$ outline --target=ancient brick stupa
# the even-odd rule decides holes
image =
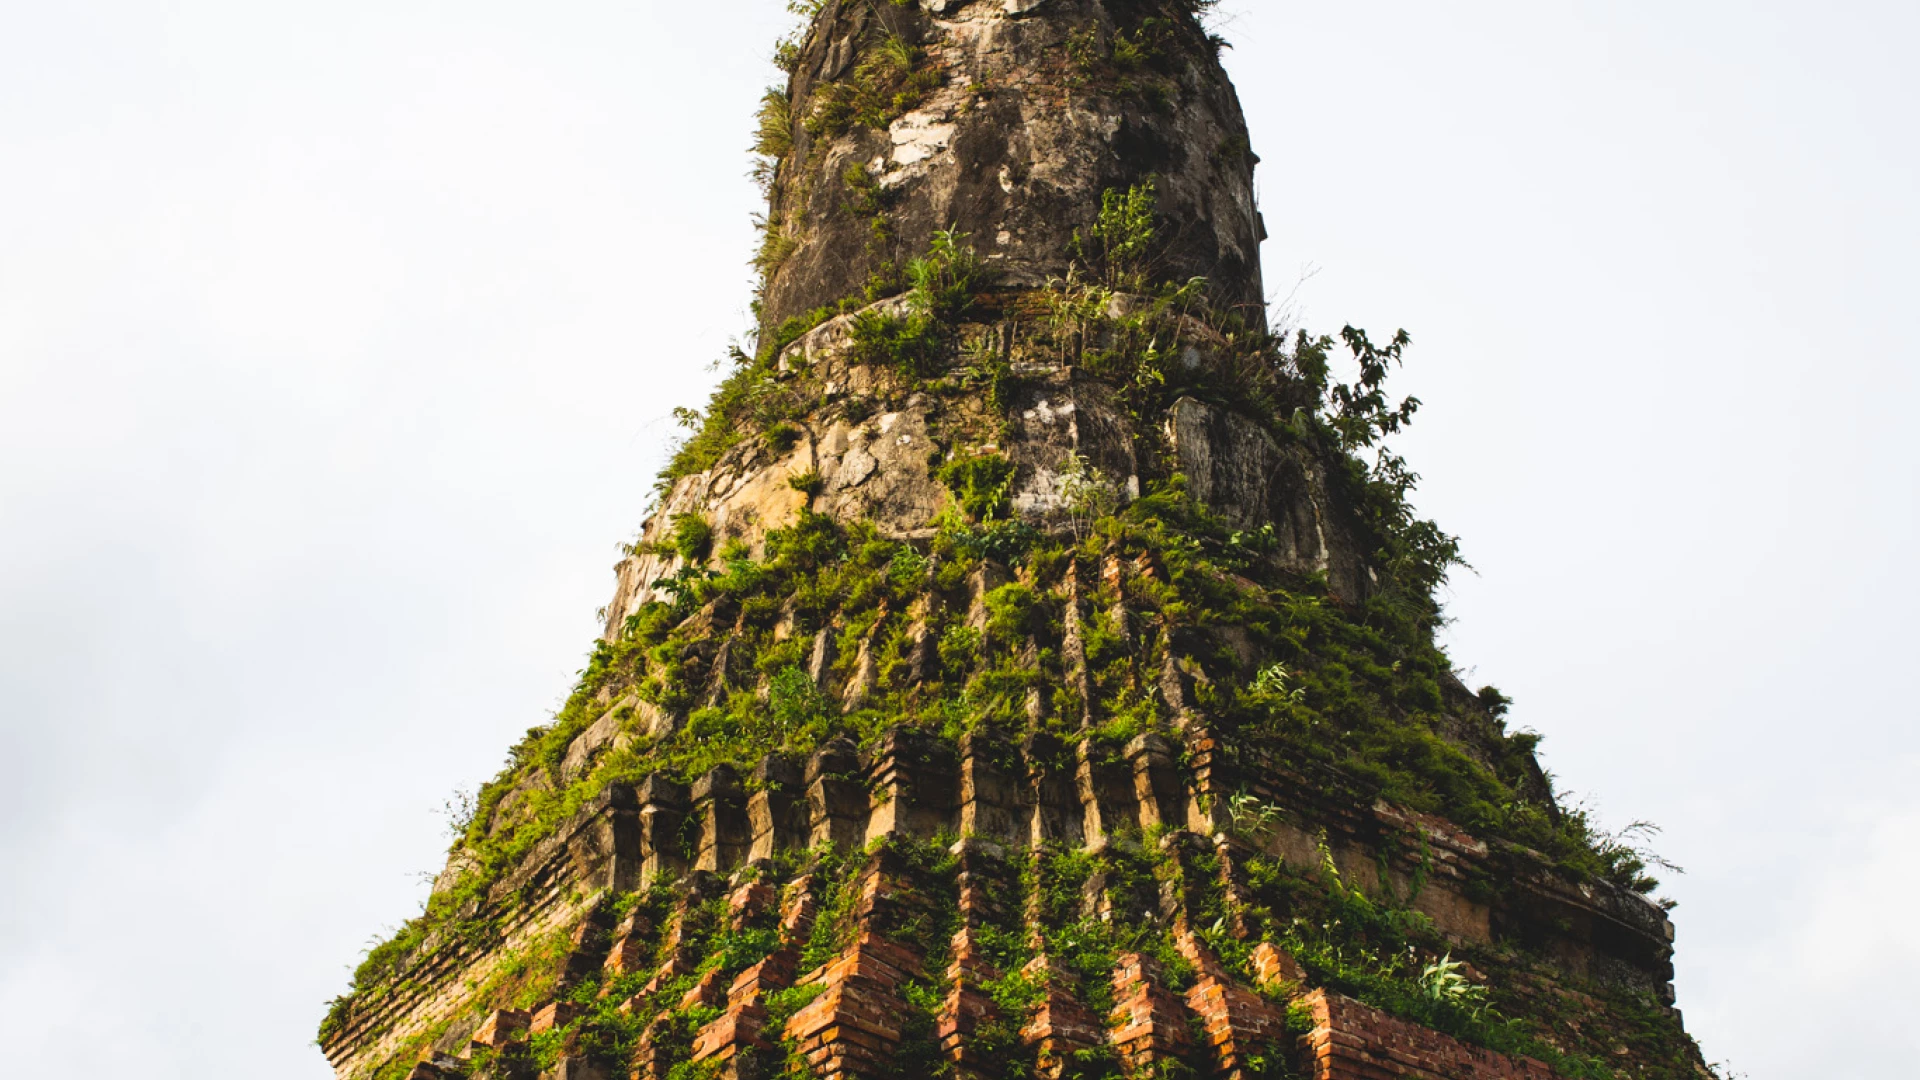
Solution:
[[[670,1080],[800,1078],[1694,1077],[1706,1071],[1673,1006],[1672,929],[1636,854],[1559,807],[1527,736],[1506,731],[1500,693],[1464,687],[1434,642],[1435,590],[1456,557],[1452,539],[1408,509],[1409,473],[1380,443],[1412,414],[1381,388],[1405,341],[1276,332],[1263,309],[1253,152],[1199,0],[826,0],[779,53],[789,84],[768,96],[758,138],[768,195],[758,333],[661,479],[657,509],[622,564],[602,639],[569,702],[484,790],[423,915],[369,955],[319,1036],[342,1080],[468,1077]]]

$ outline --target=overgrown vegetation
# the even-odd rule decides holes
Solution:
[[[1609,834],[1582,808],[1558,808],[1532,758],[1538,736],[1507,731],[1499,691],[1464,692],[1435,639],[1438,588],[1460,561],[1459,543],[1412,508],[1416,474],[1388,447],[1421,406],[1385,389],[1411,342],[1404,330],[1378,344],[1366,331],[1275,334],[1211,303],[1206,280],[1167,281],[1156,180],[1106,192],[1065,276],[1018,297],[998,296],[967,236],[944,230],[901,272],[889,264],[863,294],[788,320],[742,350],[705,410],[678,412],[689,433],[661,479],[661,491],[736,452],[788,455],[831,399],[804,371],[780,371],[782,350],[832,318],[849,314],[850,360],[876,372],[875,399],[928,398],[943,417],[926,465],[950,498],[929,542],[811,512],[827,481],[812,469],[787,480],[808,505],[755,549],[695,512],[675,515],[647,549],[680,565],[612,640],[600,642],[553,723],[529,731],[463,818],[455,849],[464,873],[396,936],[371,950],[321,1031],[324,1039],[438,945],[494,940],[519,900],[499,885],[536,845],[614,786],[657,774],[687,782],[723,764],[746,771],[771,752],[802,757],[841,737],[867,747],[897,724],[949,741],[983,731],[1067,761],[1079,750],[1106,762],[1142,733],[1182,741],[1159,674],[1182,664],[1230,776],[1274,771],[1364,806],[1375,800],[1445,816],[1484,838],[1545,853],[1568,878],[1652,890],[1644,822]],[[1588,1038],[1568,1041],[1550,1023],[1558,1002],[1481,980],[1482,968],[1527,969],[1533,957],[1454,949],[1407,897],[1353,887],[1328,854],[1317,875],[1262,857],[1241,868],[1253,901],[1228,904],[1224,855],[1173,836],[1135,833],[1098,853],[1051,846],[1011,870],[1023,898],[976,927],[999,974],[984,987],[1002,1014],[976,1036],[1014,1078],[1037,1072],[1017,1034],[1048,988],[1026,965],[1045,955],[1100,1017],[1113,1007],[1113,965],[1125,951],[1153,956],[1174,991],[1195,978],[1162,902],[1172,895],[1211,948],[1245,975],[1253,943],[1272,940],[1305,963],[1312,982],[1486,1047],[1545,1059],[1570,1078],[1615,1076]],[[1339,595],[1328,576],[1285,569],[1273,524],[1234,528],[1194,497],[1164,444],[1169,408],[1190,397],[1258,423],[1283,449],[1324,465],[1372,575],[1357,595]],[[955,919],[953,836],[933,842],[807,856],[824,902],[801,961],[818,967],[852,940],[861,868],[886,860],[915,895],[892,935],[926,949],[926,972],[909,986],[901,1074],[945,1075],[933,1035]],[[1012,342],[1025,360],[1069,366],[1110,386],[1141,463],[1136,493],[1077,453],[1066,456],[1059,521],[1024,520],[1013,508],[1023,469],[1000,441],[1019,380]],[[564,1045],[623,1061],[652,1016],[672,1014],[660,1044],[682,1059],[673,1080],[700,1080],[685,1051],[715,1010],[681,1003],[697,974],[668,981],[628,1011],[647,979],[598,973],[565,982],[565,940],[534,945],[475,997],[498,1006],[564,995],[589,1010],[582,1019],[531,1044],[532,1067],[549,1068]],[[775,186],[798,129],[816,138],[890,124],[943,78],[921,45],[884,31],[865,41],[851,75],[798,103],[769,90],[755,141],[756,177]],[[1068,53],[1089,85],[1165,98],[1180,46],[1167,21],[1150,17],[1075,38]],[[731,928],[717,899],[685,903],[658,884],[612,903],[682,929],[708,971],[739,972],[781,943],[771,923]],[[1656,1003],[1625,993],[1605,1002],[1635,1060],[1679,1064],[1675,1029]],[[611,711],[629,736],[581,775],[563,778],[559,766],[579,733]],[[884,192],[862,164],[843,172],[846,211],[873,219],[875,244],[891,244]],[[1258,849],[1282,812],[1243,790],[1226,806],[1231,835]],[[768,219],[759,264],[771,276],[799,242],[793,223]],[[1121,1073],[1109,1048],[1065,1062],[1064,1076],[1100,1080]],[[798,986],[768,1000],[776,1027],[819,992]],[[1289,1076],[1288,1053],[1275,1046],[1251,1070],[1272,1080]],[[856,424],[875,402],[832,402]],[[790,71],[803,43],[794,37],[778,53]],[[640,731],[640,709],[674,722]]]
[[[861,43],[861,54],[848,80],[822,83],[813,92],[803,122],[808,133],[816,137],[834,138],[860,126],[883,131],[896,119],[914,108],[944,80],[939,68],[931,64],[925,49],[898,33],[882,27]]]
[[[838,315],[857,314],[851,330],[857,362],[893,370],[912,383],[938,373],[954,339],[954,323],[972,307],[974,294],[990,280],[965,235],[943,230],[935,234],[926,255],[909,262],[905,276],[909,285],[905,312],[868,310],[865,296],[790,318],[761,340],[752,356],[737,348],[730,354],[731,371],[716,390],[705,411],[682,409],[677,414],[690,434],[677,448],[656,487],[663,496],[679,478],[706,470],[758,431],[774,452],[781,452],[799,437],[795,422],[819,401],[796,381],[782,378],[776,363],[787,346]]]
[[[1323,844],[1319,872],[1305,872],[1268,858],[1255,858],[1246,870],[1262,935],[1278,943],[1306,967],[1311,982],[1351,996],[1390,1013],[1483,1047],[1546,1061],[1560,1074],[1578,1080],[1615,1080],[1620,1059],[1630,1059],[1635,1075],[1685,1076],[1694,1074],[1689,1043],[1657,1003],[1644,993],[1590,986],[1585,991],[1605,997],[1605,1010],[1583,1009],[1585,1027],[1559,1022],[1579,1005],[1563,992],[1532,993],[1533,978],[1517,978],[1545,965],[1539,959],[1488,948],[1470,948],[1465,954],[1410,904],[1418,896],[1395,896],[1389,888],[1370,893],[1346,879]],[[1481,968],[1515,976],[1505,983],[1488,982]]]
[[[1178,20],[1150,12],[1145,5],[1116,8],[1114,25],[1090,24],[1070,35],[1066,50],[1074,72],[1069,84],[1086,89],[1137,98],[1154,109],[1169,109],[1189,64],[1204,59],[1217,62],[1220,51],[1229,46],[1223,37],[1200,28],[1183,27]],[[1184,0],[1176,5],[1189,20],[1197,19],[1217,8],[1217,0]]]
[[[1063,994],[1104,1018],[1119,1004],[1112,976],[1128,953],[1146,957],[1153,984],[1180,995],[1199,978],[1190,949],[1198,947],[1288,1011],[1288,1036],[1263,1047],[1241,1047],[1251,1077],[1288,1080],[1302,1075],[1292,1039],[1310,1029],[1311,1019],[1290,1001],[1298,986],[1260,983],[1252,959],[1256,944],[1271,941],[1303,964],[1311,982],[1476,1045],[1537,1058],[1573,1080],[1692,1077],[1690,1046],[1671,1016],[1642,996],[1592,985],[1536,993],[1534,976],[1539,960],[1476,946],[1463,953],[1411,906],[1419,891],[1363,890],[1344,875],[1323,843],[1317,871],[1258,856],[1236,870],[1227,852],[1180,834],[1153,830],[1123,832],[1099,852],[1050,844],[1009,861],[979,846],[964,854],[951,833],[920,840],[889,836],[850,852],[828,844],[762,868],[758,877],[790,899],[803,878],[818,907],[811,924],[789,935],[776,908],[737,919],[713,879],[673,888],[664,877],[640,892],[601,898],[585,938],[553,934],[512,955],[468,1003],[473,1015],[559,999],[579,1007],[578,1018],[506,1051],[529,1070],[548,1071],[563,1052],[614,1065],[631,1062],[643,1032],[652,1029],[651,1050],[679,1078],[704,1075],[690,1057],[694,1037],[723,1012],[688,992],[705,979],[721,985],[784,946],[797,952],[799,975],[820,971],[866,932],[893,943],[917,959],[896,994],[901,1036],[886,1076],[947,1077],[952,1069],[936,1038],[953,983],[951,943],[961,924],[958,889],[962,869],[999,899],[966,921],[974,952],[971,980],[992,1004],[968,1044],[1006,1078],[1035,1078],[1044,1066],[1083,1080],[1117,1080],[1127,1073],[1111,1043],[1046,1063],[1020,1033],[1051,994]],[[805,979],[768,995],[764,1067],[802,1067],[787,1021],[819,997],[825,985]],[[597,962],[611,943],[604,928],[623,918],[645,936],[636,968],[619,974]],[[405,1075],[416,1049],[438,1038],[445,1025],[412,1040],[394,1060],[392,1078]],[[702,959],[672,978],[654,977],[675,950]],[[1489,983],[1482,969],[1507,971],[1512,983]],[[1246,882],[1237,902],[1224,887],[1231,878]]]

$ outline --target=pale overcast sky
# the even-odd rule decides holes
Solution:
[[[747,324],[753,191],[744,151],[772,40],[788,21],[778,0],[522,2],[0,2],[0,824],[0,1030],[13,1074],[322,1080],[314,1027],[369,939],[416,912],[445,846],[437,806],[490,776],[520,732],[547,719],[580,665],[671,434],[669,409],[704,401],[713,361]],[[1680,1002],[1710,1056],[1754,1077],[1907,1075],[1920,1055],[1920,740],[1915,727],[1916,293],[1920,7],[1872,0],[1614,0],[1588,3],[1228,0],[1230,55],[1260,155],[1268,285],[1317,328],[1406,326],[1417,342],[1401,384],[1428,403],[1402,447],[1427,478],[1420,505],[1463,538],[1474,565],[1452,592],[1456,662],[1513,695],[1565,791],[1596,794],[1608,820],[1655,819],[1674,862]]]

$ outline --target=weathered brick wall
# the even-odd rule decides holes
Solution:
[[[1550,953],[1576,976],[1601,960],[1667,992],[1669,924],[1640,899],[1559,887],[1545,870],[1515,882],[1513,909],[1495,912],[1467,895],[1471,875],[1491,873],[1490,848],[1444,820],[1380,805],[1339,806],[1277,766],[1230,777],[1213,762],[1213,740],[1198,726],[1188,731],[1188,769],[1176,768],[1174,749],[1158,737],[1143,737],[1112,758],[1051,753],[1045,746],[1010,747],[980,735],[954,746],[912,731],[896,730],[866,753],[837,740],[805,762],[771,757],[754,772],[751,785],[724,767],[688,786],[657,776],[635,787],[618,786],[546,841],[495,891],[520,897],[520,910],[504,940],[487,949],[459,943],[427,950],[374,1006],[358,1010],[325,1049],[342,1078],[359,1077],[408,1040],[472,1009],[467,990],[481,983],[504,950],[582,919],[593,898],[658,875],[718,879],[760,859],[832,839],[851,848],[885,836],[928,838],[944,830],[963,831],[1010,853],[1047,843],[1093,847],[1158,826],[1228,854],[1257,848],[1303,870],[1317,869],[1325,842],[1344,875],[1369,891],[1386,884],[1423,910],[1456,942],[1494,941],[1494,922],[1525,920],[1549,935]],[[1041,1048],[1084,1048],[1089,1027],[1140,1069],[1166,1056],[1193,1056],[1186,1019],[1199,1018],[1226,1073],[1236,1073],[1249,1053],[1248,1030],[1267,1040],[1272,1020],[1252,996],[1216,971],[1186,1001],[1164,990],[1146,958],[1133,957],[1114,978],[1126,1023],[1109,1032],[1105,1017],[1082,1016],[1065,996],[1055,994],[1031,1028]],[[808,1037],[825,1073],[883,1052],[885,1006],[869,1007],[904,961],[871,943],[845,958],[846,978],[814,972],[835,988],[804,1016],[833,1019]],[[783,970],[789,957],[755,972],[756,987],[708,987],[713,1005],[728,1003],[729,1020],[700,1042],[702,1059],[768,1049],[758,1013],[760,997],[808,974]],[[1226,794],[1243,784],[1285,812],[1283,818],[1249,835],[1223,819]],[[1379,1053],[1352,1059],[1375,1069],[1394,1045],[1429,1045],[1388,1021]],[[956,1050],[981,1007],[977,997],[961,992],[955,1000]],[[616,935],[614,965],[633,948]],[[1427,879],[1423,892],[1408,889],[1416,869]],[[1335,1024],[1335,1038],[1370,1041]],[[697,956],[676,960],[690,971]]]
[[[1313,992],[1302,999],[1314,1016],[1315,1027],[1305,1041],[1309,1048],[1312,1080],[1554,1080],[1558,1075],[1548,1065],[1530,1058],[1514,1058],[1465,1044],[1436,1031],[1399,1019],[1348,998],[1322,990]]]
[[[1018,1043],[1036,1057],[1040,1075],[1058,1077],[1073,1051],[1109,1046],[1128,1075],[1146,1075],[1169,1067],[1220,1080],[1241,1080],[1270,1073],[1273,1058],[1291,1059],[1311,1080],[1557,1080],[1558,1074],[1543,1062],[1493,1053],[1324,990],[1304,991],[1300,967],[1269,943],[1258,947],[1245,976],[1224,965],[1197,934],[1181,930],[1177,944],[1198,975],[1183,994],[1170,991],[1157,961],[1138,953],[1122,953],[1113,972],[1114,1012],[1099,1019],[1078,1002],[1073,980],[1040,955],[1028,968],[1047,993],[1019,1030]],[[565,1056],[551,1075],[566,1080],[662,1080],[686,1059],[727,1080],[768,1080],[798,1067],[823,1080],[847,1080],[887,1074],[904,1035],[904,983],[924,973],[922,948],[884,932],[914,901],[898,870],[882,856],[862,873],[856,935],[847,947],[816,970],[801,972],[795,965],[819,904],[811,878],[801,877],[780,891],[758,882],[738,884],[727,895],[727,921],[734,927],[778,924],[780,943],[769,956],[732,976],[713,971],[676,1002],[660,1000],[658,989],[693,970],[694,958],[676,946],[671,925],[657,952],[664,959],[647,985],[620,1009],[656,1015],[630,1061],[611,1063]],[[978,985],[998,974],[976,953],[974,921],[994,905],[988,896],[1011,882],[1000,854],[975,843],[963,844],[962,927],[956,935],[937,1035],[942,1052],[963,1079],[983,1080],[1003,1074],[1004,1063],[972,1041],[984,1024],[1005,1018]],[[430,1056],[413,1071],[412,1080],[458,1080],[475,1050],[504,1047],[570,1023],[581,1007],[558,1001],[533,1012],[496,1011],[486,1018],[465,1047]],[[769,1026],[765,995],[796,984],[819,986],[819,996],[780,1027]],[[670,1009],[697,1005],[722,1011],[694,1034],[690,1047],[673,1048]],[[647,935],[637,916],[614,930],[604,963],[612,971],[632,970],[628,942]],[[1290,1035],[1284,1001],[1288,993],[1311,1014],[1314,1027],[1304,1038]],[[680,907],[686,912],[718,884],[706,876]]]
[[[603,893],[634,888],[639,883],[638,835],[633,789],[618,784],[585,807],[527,855],[518,869],[493,888],[489,901],[508,913],[495,939],[485,942],[456,939],[429,943],[376,995],[362,998],[340,1029],[323,1043],[322,1049],[340,1077],[359,1076],[392,1056],[402,1046],[464,1016],[471,1009],[473,990],[489,981],[512,955],[556,931],[578,930],[585,915]]]

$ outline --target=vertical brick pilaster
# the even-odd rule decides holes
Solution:
[[[737,773],[730,767],[720,765],[695,782],[691,793],[694,818],[700,830],[695,865],[695,869],[725,874],[745,861],[751,838],[744,792]]]
[[[1130,1070],[1140,1074],[1153,1070],[1159,1062],[1181,1059],[1192,1050],[1186,1002],[1165,988],[1158,962],[1141,953],[1121,954],[1113,978],[1116,1005],[1110,1037]]]
[[[850,741],[842,738],[830,741],[810,758],[805,774],[806,792],[809,820],[809,846],[832,842],[844,850],[856,849],[865,842],[869,796],[859,778],[860,768],[856,749]]]
[[[953,826],[957,804],[956,766],[951,752],[942,742],[903,727],[887,731],[876,750],[868,775],[872,801],[867,826],[867,840],[892,835],[927,838]]]
[[[1181,952],[1201,974],[1184,998],[1190,1010],[1199,1021],[1202,1037],[1201,1060],[1210,1067],[1211,1075],[1230,1080],[1242,1080],[1249,1076],[1253,1057],[1293,1054],[1294,1050],[1287,1035],[1285,1013],[1258,995],[1234,983],[1228,971],[1201,939],[1189,929],[1183,928],[1176,939]]]
[[[1037,1051],[1037,1071],[1042,1080],[1057,1080],[1066,1070],[1074,1053],[1094,1048],[1104,1041],[1106,1033],[1100,1020],[1074,994],[1075,982],[1072,976],[1043,954],[1028,963],[1023,972],[1040,983],[1044,991],[1042,1003],[1029,1019],[1021,1034],[1023,1042]]]
[[[1000,1013],[992,998],[981,988],[983,984],[998,978],[999,972],[983,956],[976,929],[967,925],[955,934],[952,945],[954,959],[947,973],[951,988],[943,1003],[936,1030],[943,1053],[953,1062],[958,1076],[984,1079],[1000,1076],[1006,1063],[980,1049],[974,1038],[983,1026],[999,1018]]]
[[[1090,739],[1078,744],[1075,749],[1075,783],[1082,816],[1084,837],[1087,846],[1102,849],[1116,831],[1137,826],[1138,813],[1131,767],[1124,762],[1106,759]]]
[[[868,931],[821,972],[818,979],[827,987],[820,997],[789,1019],[785,1033],[796,1041],[810,1068],[823,1080],[881,1072],[902,1037],[906,1007],[898,988],[919,968],[919,957],[904,947]]]
[[[999,740],[983,734],[973,733],[964,737],[960,746],[959,829],[962,834],[1006,842],[1023,839],[1018,821],[1019,799],[1016,784],[1007,767],[1014,759],[1012,748]]]
[[[637,789],[641,868],[641,877],[673,876],[686,870],[682,833],[689,806],[688,791],[685,786],[657,774],[647,778]]]
[[[1188,795],[1186,783],[1178,768],[1173,747],[1162,736],[1145,734],[1135,738],[1127,747],[1126,754],[1133,772],[1133,793],[1138,806],[1139,824],[1142,829],[1161,827],[1183,830],[1188,824]]]
[[[769,755],[756,766],[753,775],[755,789],[749,797],[747,805],[750,839],[748,861],[767,860],[780,853],[805,847],[809,836],[802,770],[796,763],[781,755]]]

